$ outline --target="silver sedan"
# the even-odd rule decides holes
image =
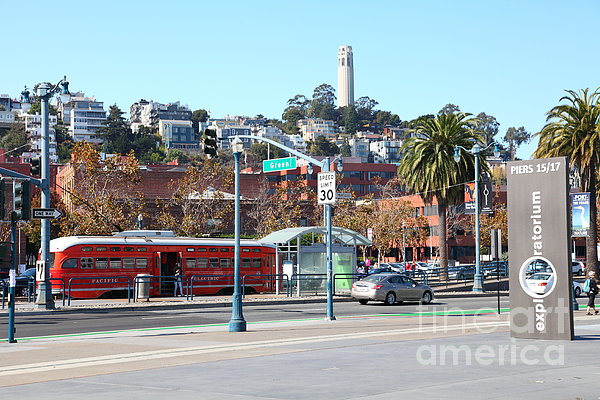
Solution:
[[[351,292],[351,296],[362,304],[367,304],[369,300],[382,301],[388,305],[403,301],[418,301],[424,304],[428,304],[433,300],[434,294],[433,289],[426,285],[420,284],[407,276],[396,274],[374,274],[366,277],[362,280],[356,282],[352,285]]]

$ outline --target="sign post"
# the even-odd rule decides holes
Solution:
[[[574,334],[572,304],[572,285],[571,266],[568,176],[568,163],[565,157],[550,158],[513,162],[507,164],[508,196],[508,234],[509,242],[510,325],[511,337],[520,338],[573,340]]]

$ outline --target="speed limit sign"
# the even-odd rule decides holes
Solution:
[[[319,172],[318,175],[318,205],[332,204],[331,205],[335,204],[336,195],[335,172]]]

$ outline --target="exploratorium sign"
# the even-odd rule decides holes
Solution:
[[[507,164],[508,197],[508,218],[510,306],[511,310],[510,321],[511,336],[517,338],[558,339],[572,340],[574,336],[572,304],[572,286],[571,267],[568,170],[568,163],[565,157],[511,162]]]

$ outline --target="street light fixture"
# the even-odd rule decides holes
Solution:
[[[454,160],[458,163],[461,158],[459,148],[474,156],[475,180],[475,186],[474,190],[475,196],[475,241],[476,239],[475,248],[475,257],[476,267],[472,292],[483,292],[483,275],[481,274],[480,263],[480,216],[479,193],[479,153],[494,145],[494,154],[497,158],[499,155],[499,149],[497,143],[492,142],[483,149],[477,142],[470,150],[460,146],[455,146],[454,151]]]
[[[34,90],[41,103],[41,174],[40,182],[41,192],[41,208],[50,208],[50,191],[49,136],[49,100],[56,94],[58,94],[62,103],[68,103],[70,100],[70,93],[68,87],[69,83],[65,77],[55,85],[46,82],[35,85]],[[49,249],[50,235],[50,219],[41,219],[41,252],[39,265],[41,270],[37,273],[44,278],[39,282],[36,303],[36,308],[49,309],[55,309],[49,277],[50,253]],[[26,86],[20,97],[24,110],[28,110],[30,105],[30,93]]]
[[[234,262],[234,291],[232,299],[232,315],[229,324],[229,332],[242,332],[246,331],[246,322],[243,315],[242,306],[241,281],[240,272],[240,259],[241,255],[240,244],[241,226],[240,215],[240,158],[244,148],[242,140],[236,137],[231,143],[235,164],[235,217],[234,215],[235,235]]]

